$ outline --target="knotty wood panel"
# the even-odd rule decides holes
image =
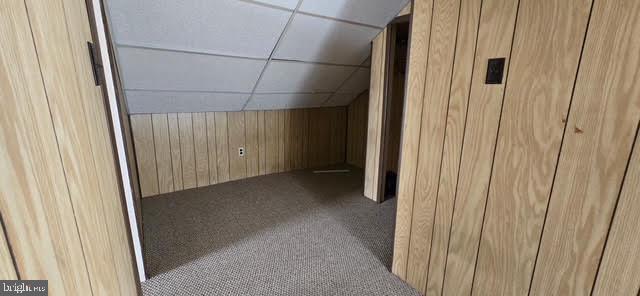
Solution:
[[[528,293],[543,222],[562,138],[590,9],[591,0],[560,0],[524,1],[520,3],[508,81],[506,88],[502,116],[493,169],[473,289],[475,294],[492,295],[524,295]],[[557,28],[563,28],[552,34],[548,34]]]
[[[171,157],[173,176],[174,186],[174,190],[183,190],[184,188],[183,184],[182,165],[182,158],[180,148],[180,136],[178,124],[178,117],[177,113],[167,113],[171,153]]]
[[[382,139],[384,123],[384,107],[386,76],[386,72],[388,45],[387,35],[389,30],[385,28],[373,41],[372,47],[371,68],[371,77],[369,95],[369,109],[368,114],[366,160],[365,162],[364,179],[364,196],[379,203],[382,194],[380,191],[380,164],[383,139]]]
[[[205,115],[206,122],[207,140],[207,144],[209,168],[209,184],[217,184],[218,182],[217,154],[217,140],[215,120],[215,113],[211,112],[207,112]]]
[[[484,0],[482,7],[469,103],[465,135],[463,146],[452,227],[449,246],[449,254],[446,268],[444,290],[445,294],[467,295],[471,292],[474,268],[480,239],[480,234],[487,195],[504,90],[504,83],[508,78],[509,58],[517,9],[517,1]],[[501,85],[484,85],[487,66],[487,59],[504,56],[507,60],[505,66],[505,76]]]
[[[258,161],[258,175],[266,175],[267,156],[266,143],[267,143],[265,125],[265,111],[257,111],[257,117],[258,139],[258,148],[259,152]]]
[[[24,2],[20,1],[9,1],[0,6],[0,37],[4,40],[0,44],[0,95],[2,103],[0,110],[0,161],[4,168],[0,181],[0,206],[7,239],[11,245],[17,270],[23,278],[48,279],[50,293],[62,295],[76,293],[91,295],[91,291],[84,256],[77,256],[83,252],[66,181],[49,108]],[[14,267],[12,262],[4,266]]]
[[[157,166],[158,183],[159,187],[159,193],[165,193],[174,191],[173,171],[168,120],[167,114],[152,114],[153,135],[155,150],[155,159]]]
[[[366,141],[367,137],[366,133],[368,120],[367,121],[368,105],[368,99],[369,97],[368,92],[365,92],[358,96],[348,107],[347,139],[346,162],[351,165],[361,168],[364,168],[366,153]]]
[[[624,181],[605,248],[594,288],[593,295],[632,295],[640,289],[640,280],[637,276],[640,272],[640,260],[628,257],[640,250],[640,221],[637,216],[640,211],[640,200],[637,195],[640,190],[640,136],[636,134],[633,152]]]
[[[466,119],[473,67],[477,33],[481,6],[481,0],[461,1],[458,23],[457,41],[455,53],[447,118],[447,123],[437,199],[437,205],[435,214],[428,273],[426,295],[439,295],[443,293],[444,276],[455,198]]]
[[[134,137],[134,143],[137,160],[137,166],[139,174],[141,193],[143,197],[159,194],[158,185],[158,179],[156,166],[155,151],[153,135],[153,127],[151,115],[147,114],[142,115],[131,115],[130,119],[132,130]]]
[[[193,113],[192,115],[194,138],[194,142],[196,166],[196,182],[198,187],[206,186],[210,184],[210,178],[208,143],[206,115],[205,113]]]
[[[413,198],[418,158],[420,129],[427,62],[431,29],[430,28],[432,13],[433,0],[414,0],[411,18],[411,41],[409,47],[408,72],[407,78],[402,141],[402,153],[398,183],[398,188],[396,226],[394,238],[394,253],[392,267],[392,272],[402,279],[406,279],[413,203]]]
[[[193,124],[192,113],[178,113],[178,123],[180,138],[180,147],[182,167],[183,183],[184,189],[189,189],[197,187],[196,165],[194,141]]]
[[[549,202],[548,211],[531,289],[532,295],[572,295],[589,294],[593,284],[625,170],[640,117],[640,86],[637,82],[640,72],[640,23],[637,17],[640,13],[640,2],[632,0],[618,1],[595,1],[577,80],[552,194]]]
[[[245,148],[245,121],[244,112],[228,112],[229,148],[230,179],[234,180],[246,178],[247,174],[246,160],[246,156],[239,156],[239,147]]]
[[[229,147],[228,124],[227,112],[215,112],[216,143],[217,158],[218,164],[217,162],[218,183],[229,181],[230,179],[230,166]]]
[[[460,1],[450,0],[435,0],[432,19],[432,29],[425,86],[428,91],[424,94],[418,163],[413,206],[413,215],[411,225],[411,235],[408,261],[413,263],[408,266],[406,278],[407,282],[421,292],[425,293],[432,235],[442,156],[443,145],[447,120],[447,109],[449,102],[453,64],[456,42]]]
[[[246,169],[247,177],[251,177],[259,175],[259,152],[258,129],[258,111],[248,111],[244,112],[246,125],[245,123],[246,132],[245,130],[246,138],[245,154],[246,162]]]
[[[279,111],[273,110],[268,110],[270,111],[265,111],[266,145],[265,144],[266,150],[266,174],[269,174],[278,172],[278,155],[279,147],[278,116]]]

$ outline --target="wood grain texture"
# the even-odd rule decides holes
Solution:
[[[258,111],[244,111],[245,119],[245,123],[246,147],[245,145],[246,171],[247,177],[251,177],[259,175],[259,157],[258,124]]]
[[[206,113],[193,113],[192,116],[194,139],[194,143],[196,167],[196,181],[197,187],[201,187],[210,185],[209,153],[207,128]]]
[[[266,168],[265,170],[266,174],[269,174],[278,172],[278,166],[279,146],[278,117],[278,111],[274,110],[265,111],[265,119],[266,143],[265,147],[266,155]]]
[[[278,140],[279,138],[278,145],[278,155],[277,159],[278,167],[277,172],[283,172],[285,171],[287,155],[287,141],[285,124],[285,120],[287,110],[277,110],[277,126]]]
[[[228,118],[226,112],[215,112],[216,143],[217,160],[218,183],[226,182],[230,180],[230,159],[229,152]]]
[[[184,188],[183,182],[182,165],[182,158],[180,148],[180,137],[178,121],[178,117],[177,113],[167,113],[168,121],[168,126],[170,142],[172,167],[174,186],[174,190],[183,190]]]
[[[229,148],[229,154],[230,180],[236,180],[246,178],[247,169],[246,164],[246,156],[239,156],[239,148],[246,148],[245,141],[245,121],[244,112],[228,112]]]
[[[207,138],[207,144],[209,168],[209,184],[217,184],[218,182],[217,154],[217,140],[215,118],[215,113],[211,112],[207,112],[205,115],[206,122]]]
[[[364,196],[376,202],[380,202],[382,197],[380,180],[380,168],[381,154],[383,139],[382,140],[383,131],[384,103],[386,91],[385,87],[386,81],[386,72],[388,44],[388,29],[385,28],[382,32],[375,37],[373,41],[372,48],[370,85],[369,92],[369,104],[367,132],[366,157],[364,175]]]
[[[367,137],[366,133],[368,121],[367,119],[368,107],[368,92],[365,92],[360,95],[348,106],[347,122],[347,137],[346,162],[351,165],[361,168],[364,168],[366,153],[366,143]]]
[[[158,180],[154,147],[152,116],[148,114],[142,114],[140,115],[131,115],[130,119],[134,141],[134,145],[136,153],[137,167],[139,174],[140,186],[142,198],[158,194]],[[149,153],[150,150],[154,153]]]
[[[180,147],[182,167],[183,183],[184,189],[189,189],[197,187],[196,163],[193,123],[192,113],[178,113],[178,124],[180,136]]]
[[[130,233],[126,222],[122,188],[120,186],[120,178],[119,169],[116,165],[116,154],[109,124],[108,112],[101,86],[96,86],[92,74],[93,68],[89,57],[86,53],[86,42],[93,42],[87,9],[85,2],[81,0],[62,0],[72,54],[81,96],[89,131],[92,152],[95,165],[101,173],[97,175],[102,199],[106,223],[115,271],[119,286],[119,292],[124,295],[136,293],[138,289],[133,257],[129,239]]]
[[[309,166],[309,159],[310,149],[309,145],[310,131],[310,123],[309,125],[310,118],[309,113],[310,115],[310,109],[304,109],[303,112],[303,129],[302,133],[303,141],[303,152],[302,150],[303,156],[303,168],[308,168]]]
[[[456,46],[451,85],[451,89],[447,117],[447,122],[438,193],[430,255],[426,294],[431,295],[441,295],[443,291],[444,278],[455,199],[462,149],[471,81],[477,37],[477,32],[480,15],[481,0],[466,0],[461,2]]]
[[[46,91],[57,137],[63,165],[81,239],[91,286],[95,295],[110,295],[120,292],[118,273],[111,243],[113,238],[106,221],[107,216],[111,217],[110,208],[105,208],[104,199],[109,198],[120,198],[119,193],[113,196],[105,191],[105,187],[101,185],[106,174],[98,174],[99,171],[109,171],[109,167],[102,167],[101,155],[95,155],[96,152],[111,148],[101,148],[93,135],[99,128],[93,128],[97,123],[95,118],[90,118],[86,109],[87,99],[81,90],[84,86],[77,78],[76,63],[72,43],[79,42],[86,44],[86,40],[75,40],[75,34],[70,34],[67,27],[64,8],[61,1],[26,1],[28,13]]]
[[[265,116],[265,111],[257,111],[257,117],[258,139],[258,148],[259,152],[258,161],[258,175],[265,175],[267,171],[267,152],[266,145],[267,141],[266,137]]]
[[[589,15],[591,1],[544,0],[540,1],[522,1],[519,6],[517,26],[514,39],[508,80],[506,86],[502,116],[483,228],[474,283],[474,295],[524,295],[528,293],[549,196],[553,180],[582,46]]]
[[[0,236],[0,278],[6,280],[18,280],[17,275],[13,261],[12,255],[9,248],[8,241],[5,234],[4,229],[1,229]]]
[[[291,145],[292,145],[291,130],[291,116],[292,110],[283,110],[284,120],[283,142],[284,146],[283,169],[283,171],[291,171],[291,154],[293,153]]]
[[[0,45],[0,96],[2,103],[0,110],[0,163],[4,169],[0,178],[0,206],[7,239],[12,247],[16,267],[23,278],[45,278],[49,280],[49,291],[53,294],[64,294],[77,293],[91,295],[91,291],[84,256],[79,256],[83,251],[64,174],[61,157],[57,148],[56,136],[49,108],[24,2],[20,1],[9,1],[0,6],[0,36],[3,41]],[[11,273],[10,268],[3,263],[3,273]]]
[[[406,278],[407,282],[419,291],[425,293],[427,280],[431,243],[440,175],[444,139],[447,121],[447,113],[453,68],[453,60],[455,52],[460,1],[452,0],[434,0],[431,35],[425,86],[429,91],[424,93],[417,172],[414,196],[409,255],[408,260],[413,263],[408,265]]]
[[[392,272],[402,279],[406,279],[407,268],[409,253],[409,247],[414,191],[418,158],[420,128],[422,117],[424,90],[430,35],[431,31],[430,26],[432,14],[433,0],[414,0],[411,18],[409,57],[407,70],[406,97],[404,111],[402,143],[401,142],[402,151],[398,187],[396,226],[394,238],[394,252],[392,266]]]
[[[531,295],[550,295],[554,294],[575,295],[589,294],[593,284],[625,170],[640,117],[640,86],[637,82],[640,77],[640,41],[637,37],[640,33],[640,2],[631,0],[621,1],[595,1],[584,48],[583,56],[575,88],[575,92],[565,134],[554,186],[549,205],[531,290]]]
[[[158,185],[159,193],[161,194],[175,191],[174,187],[172,159],[168,120],[167,114],[152,114],[153,135],[155,150],[155,156],[158,178]]]
[[[517,1],[509,1],[483,0],[471,88],[465,134],[455,204],[445,277],[444,294],[467,295],[471,292],[474,271],[490,177],[504,91],[504,84],[494,85],[484,84],[487,67],[487,59],[495,57],[506,57],[505,74],[508,73],[510,53],[517,9]],[[505,75],[503,82],[509,78]]]
[[[640,260],[628,256],[637,252],[640,248],[640,220],[637,219],[637,215],[640,211],[640,200],[637,195],[640,190],[640,137],[637,133],[629,165],[615,212],[596,280],[592,295],[634,295],[640,288],[640,280],[637,276],[640,272]]]

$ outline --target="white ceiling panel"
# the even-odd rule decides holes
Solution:
[[[327,107],[338,106],[345,106],[352,102],[356,97],[357,97],[358,93],[336,93],[323,105]]]
[[[329,17],[347,20],[360,23],[367,24],[379,27],[384,27],[394,18],[403,7],[407,4],[408,0],[304,0],[300,8],[300,11],[321,15]]]
[[[128,108],[130,114],[141,113],[159,113],[182,112],[228,111],[240,111],[251,94],[191,92],[168,92],[146,91],[126,91],[126,95]]]
[[[130,89],[155,90],[179,90],[202,91],[235,92],[251,92],[266,62],[262,60],[257,60],[178,52],[123,47],[119,47],[118,51],[125,88]]]
[[[315,107],[321,106],[328,98],[331,94],[254,94],[253,98],[249,102],[245,108],[245,110],[262,110],[285,109]]]
[[[369,88],[370,82],[370,68],[359,68],[354,74],[354,75],[349,78],[340,88],[337,92],[340,93],[355,93],[357,94]]]
[[[267,4],[281,7],[293,10],[294,9],[296,8],[298,1],[299,0],[253,0],[253,1]]]
[[[293,19],[278,47],[274,57],[278,59],[282,59],[352,65],[359,65],[370,55],[370,41],[379,33],[379,29],[342,22],[301,14],[296,14]]]
[[[107,0],[115,43],[123,44],[165,48],[250,57],[267,58],[270,54],[290,17],[292,12],[236,0],[156,0],[150,1],[134,0]],[[289,2],[283,1],[266,1],[267,2]]]
[[[284,61],[272,61],[267,67],[257,87],[256,92],[333,92],[358,68],[352,67],[340,66]]]

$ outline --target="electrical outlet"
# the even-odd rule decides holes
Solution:
[[[243,157],[245,153],[244,147],[239,147],[238,150],[238,155],[241,157]]]

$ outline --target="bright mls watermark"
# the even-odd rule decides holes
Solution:
[[[0,280],[0,296],[18,295],[25,296],[48,296],[48,280]]]

